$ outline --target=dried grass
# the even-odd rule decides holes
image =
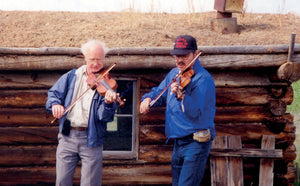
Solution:
[[[48,12],[0,11],[0,39],[1,47],[78,47],[89,39],[99,39],[105,41],[109,47],[171,47],[175,37],[181,34],[189,34],[195,36],[199,45],[207,46],[212,45],[256,45],[279,44],[288,44],[290,41],[290,34],[296,33],[296,43],[300,42],[300,16],[293,14],[255,14],[245,13],[232,15],[237,18],[239,27],[239,33],[225,35],[211,31],[210,21],[216,17],[216,12],[197,13],[193,12],[194,7],[190,7],[191,11],[189,14],[145,13],[134,12],[129,10],[118,13],[107,12],[95,13],[63,12]]]

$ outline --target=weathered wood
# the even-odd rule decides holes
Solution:
[[[287,62],[292,62],[292,57],[294,53],[294,48],[295,42],[296,34],[291,34],[291,39],[289,47],[288,56]]]
[[[286,111],[287,107],[286,103],[280,100],[271,100],[269,103],[268,108],[269,106],[268,110],[274,115],[277,116],[284,115]]]
[[[228,157],[229,168],[228,177],[228,185],[235,186],[242,186],[244,185],[243,172],[243,163],[242,158],[236,157]],[[240,150],[242,149],[242,145],[241,138],[240,136],[228,136],[228,148],[230,149],[237,150],[235,149]]]
[[[45,145],[46,144],[57,144],[57,137],[58,131],[57,127],[1,127],[0,130],[0,144],[13,144],[17,145],[26,144],[33,144],[37,145],[41,144]]]
[[[214,10],[215,9],[222,12],[228,12],[237,13],[241,13],[243,9],[244,0],[215,0],[214,6]]]
[[[273,180],[274,176],[273,174],[274,160],[272,159],[261,158],[260,161],[260,168],[259,185],[262,186],[268,186],[273,185]],[[264,149],[275,149],[275,136],[268,135],[264,135],[262,138],[262,144],[261,148]]]
[[[280,80],[285,80],[291,82],[295,82],[299,80],[300,78],[300,63],[292,62],[288,62],[283,64],[278,68],[277,73],[277,75]]]
[[[226,157],[218,157],[212,156],[211,158],[210,156],[210,161],[211,179],[211,185],[214,186],[223,185],[227,185],[228,183],[228,179],[227,175],[229,167],[228,166]],[[216,136],[212,144],[212,148],[225,149],[228,147],[227,138],[226,136]]]
[[[269,93],[268,89],[263,87],[243,88],[221,88],[217,87],[216,90],[216,104],[219,105],[264,105],[268,104],[273,101],[277,100],[279,99],[274,99]],[[282,98],[281,101],[288,105],[292,103],[293,91],[291,87],[288,87],[280,97]]]
[[[52,124],[50,123],[52,119],[52,115],[46,113],[46,111],[44,107],[42,108],[22,108],[16,109],[0,108],[0,126],[56,126],[56,124]]]
[[[27,89],[31,90],[32,89],[49,89],[59,78],[62,74],[62,73],[53,72],[47,73],[33,73],[27,72],[17,73],[10,72],[6,73],[1,73],[0,80],[0,89],[6,89],[4,90],[12,89],[16,90],[17,89],[25,90]]]
[[[212,149],[210,154],[213,156],[230,157],[245,157],[268,158],[282,158],[283,156],[282,150],[281,149],[273,150],[269,150],[251,149]]]
[[[284,115],[276,117],[265,107],[263,106],[221,106],[216,108],[215,122],[218,123],[231,123],[254,122],[282,122],[286,121],[286,119]],[[161,107],[157,108],[151,108],[149,113],[147,114],[141,114],[140,116],[140,120],[142,124],[159,124],[164,123],[165,119],[164,112],[165,112],[165,108]]]
[[[139,165],[137,166],[104,166],[103,170],[103,174],[102,185],[159,185],[171,185],[171,165]],[[55,183],[55,167],[51,166],[46,167],[24,167],[0,168],[0,174],[2,175],[0,179],[1,185],[42,185],[51,185]],[[73,180],[75,185],[80,185],[80,174],[81,168],[77,167]]]
[[[237,23],[237,18],[235,17],[229,17],[225,18],[220,18],[212,19],[211,22],[211,26],[212,30],[213,30],[219,33],[226,34],[237,33],[238,28]]]
[[[277,134],[272,132],[269,127],[261,123],[216,123],[215,125],[218,135],[226,136],[235,135],[240,135],[244,142],[252,142],[259,140],[264,134],[273,135],[276,137],[276,142],[279,144],[285,143],[288,144],[293,144],[295,138],[295,134],[284,130]],[[140,145],[144,145],[159,144],[164,145],[167,139],[164,134],[164,125],[163,124],[159,125],[140,125]],[[256,144],[259,145],[261,144]]]
[[[255,54],[251,55],[247,54],[229,54],[231,55],[222,54],[218,55],[212,55],[200,56],[201,65],[208,69],[240,69],[253,68],[274,67],[278,67],[286,62],[287,54]],[[22,55],[18,56],[0,56],[0,70],[32,70],[30,71],[39,70],[69,70],[80,66],[85,63],[83,59],[79,57],[63,56],[25,56]],[[123,70],[146,69],[170,69],[176,66],[175,65],[173,57],[169,55],[146,56],[138,55],[121,55],[119,56],[107,56],[105,62],[106,66],[109,66],[116,62],[117,64],[114,70]],[[293,60],[295,62],[300,62],[300,54],[295,54]]]
[[[271,46],[242,46],[198,47],[206,50],[200,58],[202,64],[212,75],[215,81],[217,97],[217,111],[215,121],[217,135],[240,135],[243,142],[243,149],[230,150],[222,150],[212,149],[211,156],[227,155],[231,158],[241,158],[249,156],[275,156],[281,149],[283,157],[278,157],[274,169],[274,179],[287,183],[296,176],[291,164],[296,159],[296,150],[293,144],[295,140],[295,128],[292,115],[284,113],[285,105],[291,104],[293,99],[293,91],[290,82],[277,77],[278,68],[286,63],[289,45],[273,45]],[[5,176],[0,178],[0,185],[25,184],[30,185],[41,184],[53,184],[55,180],[55,151],[57,143],[57,124],[51,125],[52,116],[46,113],[44,105],[46,101],[47,91],[63,73],[84,63],[82,56],[78,48],[72,49],[71,53],[67,50],[56,48],[46,48],[29,50],[17,49],[16,54],[2,53],[0,48],[0,144],[0,174]],[[166,145],[166,138],[164,134],[165,107],[151,109],[150,113],[146,115],[138,115],[137,136],[137,159],[121,160],[104,152],[104,164],[103,185],[148,185],[171,185],[171,168],[172,140]],[[111,50],[107,57],[107,65],[117,61],[119,67],[110,72],[113,77],[125,77],[141,80],[137,88],[138,100],[143,93],[150,91],[151,87],[158,85],[170,69],[175,66],[173,57],[169,55],[171,48],[117,48]],[[258,176],[259,162],[258,158],[243,158],[244,183],[258,185]],[[263,135],[275,135],[276,150],[252,150],[260,147],[260,140]],[[300,45],[295,45],[295,51],[292,59],[300,62]],[[75,172],[75,185],[79,184],[80,172]],[[162,167],[167,167],[168,171],[159,172]],[[24,69],[17,70],[19,65],[24,65]],[[40,165],[46,168],[39,172]],[[208,180],[210,176],[206,175],[204,180]],[[209,175],[209,164],[206,171]],[[47,167],[51,168],[50,175]],[[53,180],[48,183],[48,178]],[[16,181],[18,177],[22,181]],[[10,180],[8,184],[6,177]],[[67,63],[72,63],[69,67]]]
[[[242,53],[247,54],[278,53],[288,53],[289,48],[289,44],[282,44],[278,45],[259,45],[261,46],[253,45],[248,45],[238,46],[240,45],[232,46],[199,46],[198,49],[203,51],[207,54],[225,54],[223,53],[232,54],[238,54]],[[69,55],[73,56],[78,55],[82,55],[79,48],[67,48],[53,47],[31,48],[20,48],[0,47],[0,54],[5,54],[5,55],[9,54],[16,55]],[[169,55],[172,48],[170,47],[136,47],[132,48],[111,48],[107,55]],[[300,44],[295,44],[294,52],[300,52]]]
[[[149,145],[143,146],[145,145],[140,145],[139,154],[139,159],[144,161],[154,163],[171,162],[172,151],[173,149],[172,145]]]
[[[0,146],[0,165],[1,167],[18,166],[31,166],[38,165],[42,166],[45,165],[54,166],[56,161],[56,145],[49,145],[51,146],[43,144],[45,145],[27,146]]]
[[[287,105],[292,104],[293,91],[291,87],[287,89],[281,99],[275,99],[270,96],[267,89],[262,87],[244,88],[237,88],[233,89],[223,87],[225,88],[216,88],[216,104],[219,105],[265,105],[274,102],[282,102]],[[47,95],[48,89],[33,89],[29,90],[0,90],[0,107],[5,108],[3,107],[24,108],[44,107],[47,99]],[[286,107],[282,106],[281,109]],[[142,96],[143,94],[146,92],[142,92]]]
[[[16,89],[26,90],[29,89],[49,89],[59,78],[64,72],[47,72],[47,73],[38,71],[40,72],[29,72],[19,73],[15,74],[10,72],[8,73],[1,73],[0,82],[0,89]],[[214,79],[217,88],[220,87],[254,87],[252,88],[265,86],[268,87],[277,87],[281,90],[281,87],[290,87],[289,83],[285,82],[271,82],[267,74],[260,74],[253,72],[231,72],[213,72],[211,73]],[[145,92],[149,91],[151,87],[158,85],[160,81],[164,78],[166,74],[162,75],[160,72],[158,75],[157,71],[151,71],[148,73],[142,71],[139,73],[145,73],[142,75],[136,75],[128,74],[121,72],[123,74],[136,79],[141,78],[141,90]],[[112,73],[112,77],[118,76],[116,72]],[[149,76],[145,80],[144,76]],[[147,88],[146,90],[143,88]]]
[[[23,108],[44,107],[47,99],[47,91],[49,90],[43,90],[37,89],[39,90],[1,90],[0,93],[0,107],[6,107]]]
[[[259,74],[255,72],[249,72],[251,71],[246,72],[236,71],[234,72],[216,72],[218,73],[213,72],[211,73],[213,78],[215,82],[216,87],[251,87],[270,86],[268,87],[277,86],[289,86],[289,83],[285,82],[280,82],[276,81],[276,82],[271,81],[267,74]]]

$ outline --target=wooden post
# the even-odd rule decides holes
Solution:
[[[272,159],[265,158],[261,158],[260,163],[260,169],[259,182],[259,186],[268,186],[273,185],[273,174],[274,160]],[[275,148],[275,136],[273,135],[263,135],[262,140],[261,149],[270,150],[274,150]]]
[[[228,185],[231,186],[242,186],[244,185],[243,172],[243,162],[242,158],[238,157],[229,157],[228,163],[229,161],[229,170],[228,175],[229,173],[228,181]],[[229,149],[242,149],[241,136],[235,135],[237,136],[228,136],[228,145]]]
[[[215,0],[214,9],[218,10],[217,11],[217,18],[211,20],[211,28],[215,31],[224,34],[235,33],[238,31],[237,26],[237,20],[236,18],[232,18],[232,13],[240,13],[242,12],[244,0]]]
[[[292,61],[292,57],[294,53],[294,49],[295,41],[296,34],[291,34],[291,38],[288,54],[288,60],[286,61],[291,62]]]
[[[211,157],[210,160],[211,178],[211,184],[212,186],[223,185],[227,185],[228,181],[227,175],[229,170],[228,169],[227,157]],[[223,149],[227,149],[227,136],[216,136],[216,137],[213,142],[212,147],[213,148]]]

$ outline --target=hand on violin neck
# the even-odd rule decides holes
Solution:
[[[107,90],[105,94],[105,102],[108,104],[110,104],[116,101],[117,99],[117,95],[114,91],[110,90]]]

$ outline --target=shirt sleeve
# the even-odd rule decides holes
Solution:
[[[114,103],[109,104],[105,103],[104,98],[104,96],[101,96],[101,103],[99,108],[98,111],[99,120],[103,121],[104,122],[109,122],[113,121],[116,108],[117,108],[117,104],[115,103]]]
[[[193,118],[195,119],[200,117],[203,114],[205,105],[208,100],[211,100],[210,97],[215,95],[210,95],[211,89],[214,89],[214,84],[210,79],[206,78],[200,78],[191,88],[191,90],[186,92],[183,102],[185,113],[188,117]]]
[[[67,88],[68,84],[67,86],[68,77],[71,71],[69,71],[69,72],[60,77],[54,85],[49,89],[48,94],[47,100],[46,103],[46,111],[49,113],[53,112],[52,111],[52,107],[55,103],[56,104],[64,105],[65,98],[68,90]]]
[[[153,100],[161,93],[163,92],[165,88],[169,85],[172,80],[172,72],[173,71],[169,72],[163,81],[157,87],[153,87],[150,92],[143,95],[141,99],[142,102],[145,98],[150,97],[152,101]],[[160,106],[164,105],[166,101],[167,95],[168,90],[167,89],[155,103],[153,106],[154,107]]]

